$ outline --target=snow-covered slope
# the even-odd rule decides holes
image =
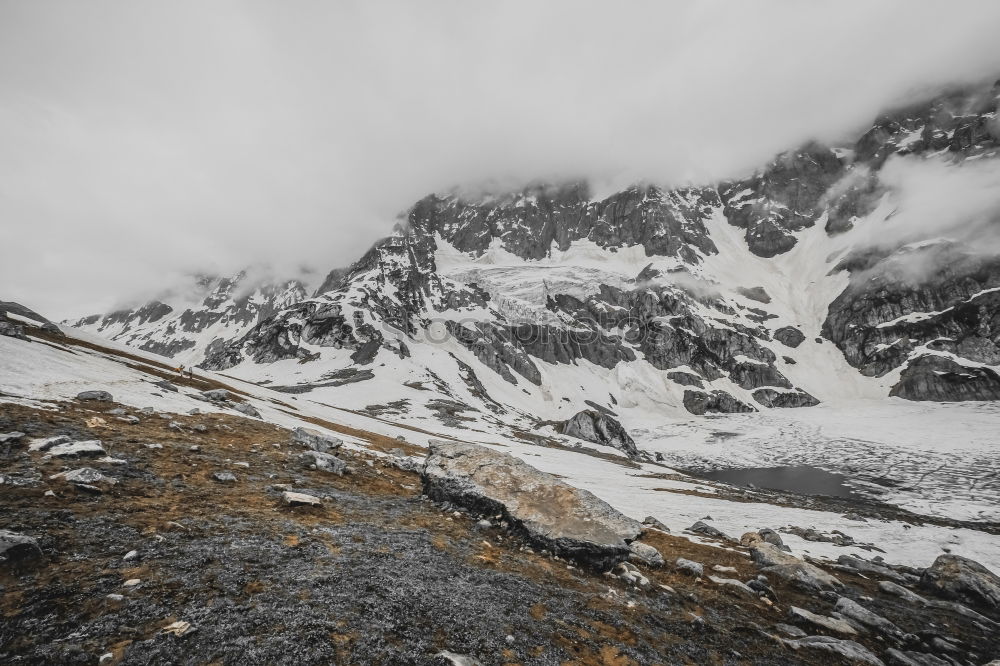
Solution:
[[[599,409],[634,429],[639,423],[698,415],[855,404],[857,400],[996,400],[1000,396],[1000,244],[984,243],[979,217],[1000,212],[1000,200],[957,187],[943,193],[930,223],[915,191],[938,182],[976,183],[998,166],[997,86],[956,91],[883,116],[852,144],[828,147],[812,143],[778,156],[754,174],[737,181],[671,189],[646,184],[595,197],[585,183],[546,184],[487,195],[432,195],[416,203],[391,237],[382,240],[349,269],[333,271],[312,299],[295,283],[237,299],[225,283],[196,310],[157,305],[83,324],[124,342],[174,356],[291,394],[370,413],[477,430],[537,434],[585,409]]]

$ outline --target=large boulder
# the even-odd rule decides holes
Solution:
[[[615,419],[610,416],[594,410],[584,410],[575,415],[561,425],[562,434],[618,449],[631,457],[638,456],[638,451],[636,444],[622,425]]]
[[[293,442],[312,450],[324,453],[340,448],[343,444],[342,440],[327,434],[316,429],[303,427],[298,427],[293,431],[292,436]]]
[[[925,354],[910,361],[901,374],[898,382],[890,391],[890,396],[898,397],[916,401],[961,401],[1000,400],[1000,376],[992,369],[985,367],[963,365],[949,358],[935,355]]]
[[[773,337],[786,346],[793,348],[797,348],[805,339],[805,335],[797,328],[790,326],[785,326],[774,331]]]
[[[575,488],[546,473],[539,471],[517,458],[479,445],[452,441],[432,440],[422,474],[424,492],[434,500],[452,503],[489,516],[502,513],[512,528],[537,546],[600,570],[607,570],[630,556],[629,543],[638,537],[642,528],[639,522],[625,516],[586,490]]]
[[[978,562],[954,554],[945,554],[938,557],[931,566],[925,570],[920,582],[921,587],[937,593],[945,597],[966,603],[1000,609],[1000,578]]]

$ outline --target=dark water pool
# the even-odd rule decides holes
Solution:
[[[766,468],[735,468],[695,472],[695,476],[738,486],[752,485],[759,488],[784,491],[802,494],[841,497],[858,497],[844,482],[847,477],[810,466],[785,466]]]

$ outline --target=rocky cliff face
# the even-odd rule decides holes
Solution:
[[[333,270],[311,299],[294,283],[243,300],[231,298],[232,285],[218,283],[218,294],[181,313],[161,302],[83,323],[130,343],[167,354],[204,352],[204,367],[321,393],[337,390],[345,373],[366,372],[330,399],[379,413],[448,405],[448,423],[470,419],[462,411],[560,422],[592,403],[611,414],[680,410],[696,414],[810,406],[856,392],[921,400],[997,399],[996,370],[1000,361],[1000,260],[960,239],[935,238],[896,246],[865,243],[893,213],[896,193],[882,171],[893,160],[939,160],[949,164],[998,159],[997,86],[957,91],[882,116],[851,145],[827,146],[811,143],[776,157],[754,174],[729,182],[673,189],[643,185],[595,198],[585,183],[533,185],[511,193],[430,195],[414,204],[391,237],[381,240],[352,267]],[[194,335],[214,326],[226,329],[209,342]],[[913,275],[914,258],[929,269]]]

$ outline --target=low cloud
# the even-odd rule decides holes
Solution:
[[[268,3],[264,2],[53,2],[3,3],[0,12],[0,293],[59,319],[106,309],[128,297],[153,294],[199,271],[228,274],[253,263],[268,263],[278,275],[295,275],[307,266],[321,275],[356,258],[374,239],[389,232],[397,214],[426,193],[469,183],[585,178],[598,183],[702,183],[739,174],[808,139],[835,141],[855,136],[882,108],[915,99],[945,85],[976,82],[1000,72],[1000,4],[989,0],[936,4],[904,1],[630,3],[623,6],[592,2],[519,3],[409,2]]]

